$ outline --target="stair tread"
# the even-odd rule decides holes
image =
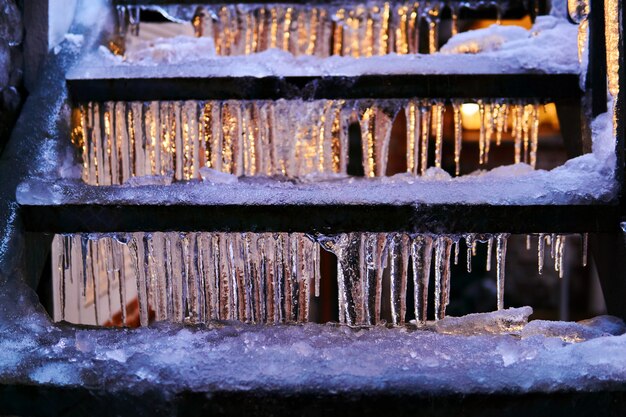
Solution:
[[[318,183],[300,184],[285,182],[264,185],[254,181],[242,180],[235,184],[177,183],[167,186],[90,186],[80,182],[65,180],[53,181],[31,180],[20,186],[17,197],[25,213],[27,226],[30,230],[51,231],[200,230],[219,228],[239,230],[309,231],[322,229],[339,230],[418,230],[460,232],[526,231],[530,232],[606,230],[616,225],[616,207],[608,195],[594,194],[594,187],[577,189],[569,185],[559,185],[558,181],[543,183],[539,188],[531,181],[522,182],[515,187],[506,186],[506,181],[481,182],[465,177],[460,184],[453,181],[417,181],[411,184],[401,181],[357,181],[341,184]]]
[[[495,97],[518,98],[575,99],[581,96],[578,73],[572,68],[557,73],[546,71],[538,61],[535,66],[528,63],[514,64],[498,58],[485,55],[437,55],[390,56],[358,59],[340,57],[312,60],[327,63],[310,65],[310,61],[292,58],[266,65],[256,57],[253,64],[248,65],[245,57],[224,57],[184,64],[150,65],[114,64],[91,54],[67,72],[66,79],[74,101],[200,99],[268,99],[291,98],[318,99],[329,98],[407,98],[411,97],[440,98],[480,98]],[[268,62],[273,55],[268,55]]]

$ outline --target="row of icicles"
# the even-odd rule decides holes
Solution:
[[[444,116],[452,112],[454,131],[454,158],[456,175],[460,174],[463,131],[461,112],[462,100],[452,100],[447,107],[444,100],[363,100],[191,101],[113,102],[92,102],[78,107],[74,114],[72,142],[82,150],[83,180],[90,185],[108,185],[123,184],[133,177],[165,176],[175,180],[201,179],[201,168],[206,167],[237,176],[278,176],[292,178],[312,176],[323,179],[328,176],[347,175],[349,148],[349,126],[360,126],[363,174],[368,177],[386,176],[392,125],[398,113],[403,110],[406,117],[406,158],[407,172],[422,176],[430,166],[429,149],[434,141],[434,166],[440,168],[442,164],[444,140]],[[477,101],[480,122],[479,143],[479,164],[487,164],[491,145],[500,145],[504,133],[509,132],[514,140],[514,163],[525,162],[535,168],[539,133],[539,104],[499,99]]]
[[[451,263],[457,264],[463,240],[467,251],[467,268],[469,273],[478,243],[487,245],[486,269],[491,271],[494,254],[497,277],[497,309],[504,308],[505,265],[508,234],[484,234],[444,235],[392,233],[348,233],[331,236],[312,236],[299,233],[159,233],[142,233],[56,235],[53,245],[53,288],[56,321],[64,320],[81,324],[120,326],[133,325],[132,315],[137,316],[136,325],[146,326],[153,321],[204,323],[213,320],[235,320],[251,323],[304,323],[310,320],[311,296],[320,296],[320,247],[336,255],[340,323],[350,325],[382,325],[381,312],[383,303],[391,308],[391,325],[404,325],[407,317],[407,298],[413,297],[417,322],[421,323],[427,320],[429,285],[432,268],[434,277],[434,319],[444,318],[450,298],[450,282]],[[556,271],[562,276],[566,235],[538,234],[537,238],[538,268],[542,274],[546,249],[549,245]],[[586,265],[587,234],[583,238],[583,264]],[[407,294],[407,279],[413,279],[413,294]],[[382,300],[383,292],[389,295],[389,300]],[[526,243],[530,249],[531,235]]]
[[[150,7],[177,21],[184,20],[191,22],[196,36],[209,36],[214,39],[217,55],[244,55],[275,48],[288,51],[295,55],[312,55],[320,57],[335,55],[363,57],[392,53],[403,54],[413,54],[421,52],[433,53],[438,50],[441,15],[444,9],[449,9],[451,17],[451,35],[458,33],[457,21],[461,10],[466,9],[490,8],[495,10],[499,22],[502,2],[489,0],[485,1],[449,1],[397,2],[369,1],[362,3],[321,5],[299,4],[271,4],[207,5],[197,7],[171,6]],[[140,28],[140,6],[117,6],[119,34],[123,39],[128,29],[132,35],[138,35]]]

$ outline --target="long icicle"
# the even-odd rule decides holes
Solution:
[[[504,307],[504,296],[505,274],[505,266],[506,258],[507,242],[509,235],[507,234],[498,234],[496,238],[497,246],[496,250],[497,264],[497,309],[501,311]]]
[[[460,167],[462,144],[462,135],[463,129],[461,115],[461,108],[462,102],[458,100],[454,100],[452,103],[454,115],[453,119],[454,127],[454,141],[455,145],[454,152],[455,170],[455,174],[457,177],[460,173]]]
[[[421,323],[425,322],[427,318],[428,296],[428,291],[430,272],[432,251],[433,241],[432,237],[425,235],[418,235],[413,239],[411,247],[411,255],[413,263],[414,298],[415,316],[417,322]]]

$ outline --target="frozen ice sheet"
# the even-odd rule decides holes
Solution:
[[[156,386],[163,395],[189,390],[199,392],[265,390],[324,393],[385,391],[435,393],[550,392],[566,390],[589,390],[622,386],[626,381],[626,336],[604,336],[577,344],[539,334],[526,338],[508,334],[462,335],[439,334],[431,331],[378,327],[358,329],[344,326],[311,324],[303,325],[261,326],[223,323],[198,328],[166,324],[134,330],[88,329],[52,325],[42,311],[35,307],[36,296],[14,279],[7,283],[3,278],[0,300],[5,307],[0,314],[0,379],[48,384],[59,386],[77,386],[87,383],[112,390],[129,390],[136,393],[144,392]],[[511,313],[516,321],[521,311],[513,309],[501,314]],[[492,323],[494,319],[484,314],[485,323]],[[471,333],[480,325],[474,320]]]

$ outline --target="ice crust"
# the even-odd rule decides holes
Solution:
[[[18,280],[3,281],[0,299],[5,307],[0,314],[0,379],[60,386],[87,386],[140,393],[156,387],[166,396],[187,390],[204,392],[257,390],[324,393],[385,391],[434,393],[549,392],[568,390],[584,391],[623,385],[626,380],[626,336],[604,336],[578,343],[571,343],[539,333],[522,339],[506,328],[504,332],[481,332],[480,328],[490,329],[497,320],[517,322],[528,313],[529,308],[513,309],[491,314],[474,315],[458,328],[457,335],[405,328],[372,327],[359,329],[330,324],[260,326],[221,322],[205,327],[188,327],[166,324],[133,330],[117,330],[77,328],[51,324],[41,309],[36,307],[36,296]]]
[[[506,205],[521,204],[586,204],[613,201],[618,188],[614,175],[616,161],[615,148],[615,136],[612,117],[613,105],[610,101],[608,112],[598,116],[591,123],[593,140],[592,152],[569,160],[563,165],[549,171],[532,169],[529,165],[522,163],[498,167],[488,171],[477,171],[471,174],[454,178],[441,169],[429,168],[422,177],[405,174],[369,179],[335,176],[308,178],[290,181],[278,181],[272,177],[242,177],[234,184],[229,177],[224,181],[194,181],[174,183],[164,189],[147,185],[135,187],[113,186],[98,190],[83,186],[75,179],[74,172],[81,168],[67,169],[68,162],[62,166],[63,171],[72,174],[58,180],[59,173],[20,184],[16,192],[19,204],[100,203],[181,204],[278,204],[374,204],[378,203],[401,204],[449,204],[453,203]]]
[[[528,69],[542,68],[546,72],[560,73],[565,72],[576,72],[580,69],[577,60],[577,26],[571,24],[564,19],[553,16],[538,16],[533,27],[529,30],[517,27],[493,25],[487,28],[460,33],[449,40],[441,49],[442,54],[481,52],[480,56],[505,61],[511,65],[515,64],[517,68]]]

